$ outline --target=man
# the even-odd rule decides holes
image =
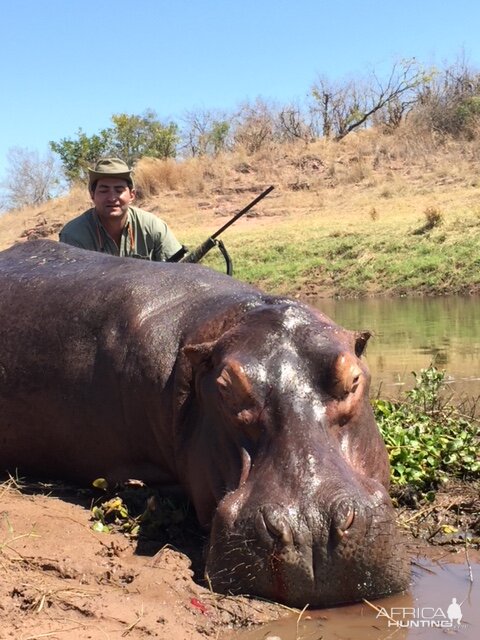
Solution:
[[[67,223],[60,232],[59,237],[60,241],[77,247],[119,256],[126,256],[158,261],[165,261],[179,251],[182,247],[165,222],[151,213],[132,206],[136,194],[131,170],[126,163],[117,158],[104,158],[97,162],[94,169],[89,169],[89,193],[95,206]]]

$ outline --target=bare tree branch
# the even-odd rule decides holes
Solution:
[[[323,124],[323,136],[332,137],[336,140],[340,140],[354,130],[366,125],[377,112],[394,105],[397,123],[406,109],[418,99],[418,92],[420,87],[424,86],[430,76],[425,73],[416,60],[413,59],[394,64],[387,79],[383,81],[373,72],[363,85],[357,81],[351,81],[338,85],[334,85],[324,78],[319,80],[312,88],[312,95],[316,102],[318,112]]]
[[[1,183],[6,195],[2,204],[3,208],[19,209],[28,206],[34,206],[42,203],[57,195],[62,181],[62,175],[59,167],[52,153],[48,153],[44,158],[40,158],[38,152],[23,148],[15,147],[10,149],[7,154],[7,165],[6,179]]]

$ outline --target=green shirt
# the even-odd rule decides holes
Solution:
[[[65,225],[60,232],[59,237],[60,241],[80,248],[120,256],[143,258],[155,261],[165,261],[181,249],[181,245],[175,237],[165,222],[150,212],[134,207],[129,207],[127,221],[120,240],[120,247],[118,247],[101,223],[93,207]]]

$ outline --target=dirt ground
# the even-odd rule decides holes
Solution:
[[[52,483],[20,484],[11,480],[0,486],[0,559],[2,575],[0,586],[0,635],[2,639],[29,640],[44,638],[67,640],[130,638],[135,639],[159,638],[173,640],[228,639],[235,635],[234,630],[275,619],[288,613],[285,607],[248,598],[220,596],[211,592],[201,575],[201,551],[205,535],[196,528],[193,517],[185,513],[177,518],[155,516],[160,525],[153,537],[125,535],[114,524],[110,533],[93,531],[92,506],[107,504],[97,489],[85,490]],[[434,502],[427,505],[407,505],[397,509],[399,521],[408,531],[407,542],[413,553],[426,544],[445,545],[446,553],[464,549],[467,538],[470,548],[478,548],[480,536],[480,502],[478,485],[456,484],[438,493]],[[415,501],[415,496],[400,496],[402,502]],[[146,505],[151,509],[151,500],[142,495]]]
[[[20,640],[39,638],[79,639],[140,638],[167,638],[171,640],[196,640],[202,638],[226,638],[232,629],[276,618],[282,611],[281,607],[244,598],[219,596],[194,581],[191,558],[196,562],[202,545],[197,530],[180,537],[182,544],[196,548],[187,555],[160,540],[148,546],[117,531],[106,533],[94,531],[90,507],[95,498],[92,491],[84,491],[52,484],[24,486],[20,491],[11,481],[0,488],[0,559],[2,575],[0,586],[0,638]],[[189,527],[188,521],[183,521],[181,527]]]

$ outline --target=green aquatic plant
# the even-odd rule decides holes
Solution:
[[[405,392],[404,397],[396,401],[376,399],[372,402],[377,422],[386,444],[391,464],[391,480],[393,485],[410,485],[423,493],[433,490],[450,478],[473,479],[480,477],[480,460],[478,454],[480,441],[478,420],[473,413],[464,413],[462,406],[455,406],[449,398],[445,399],[445,372],[431,366],[417,373],[413,372],[416,382],[414,388]]]

